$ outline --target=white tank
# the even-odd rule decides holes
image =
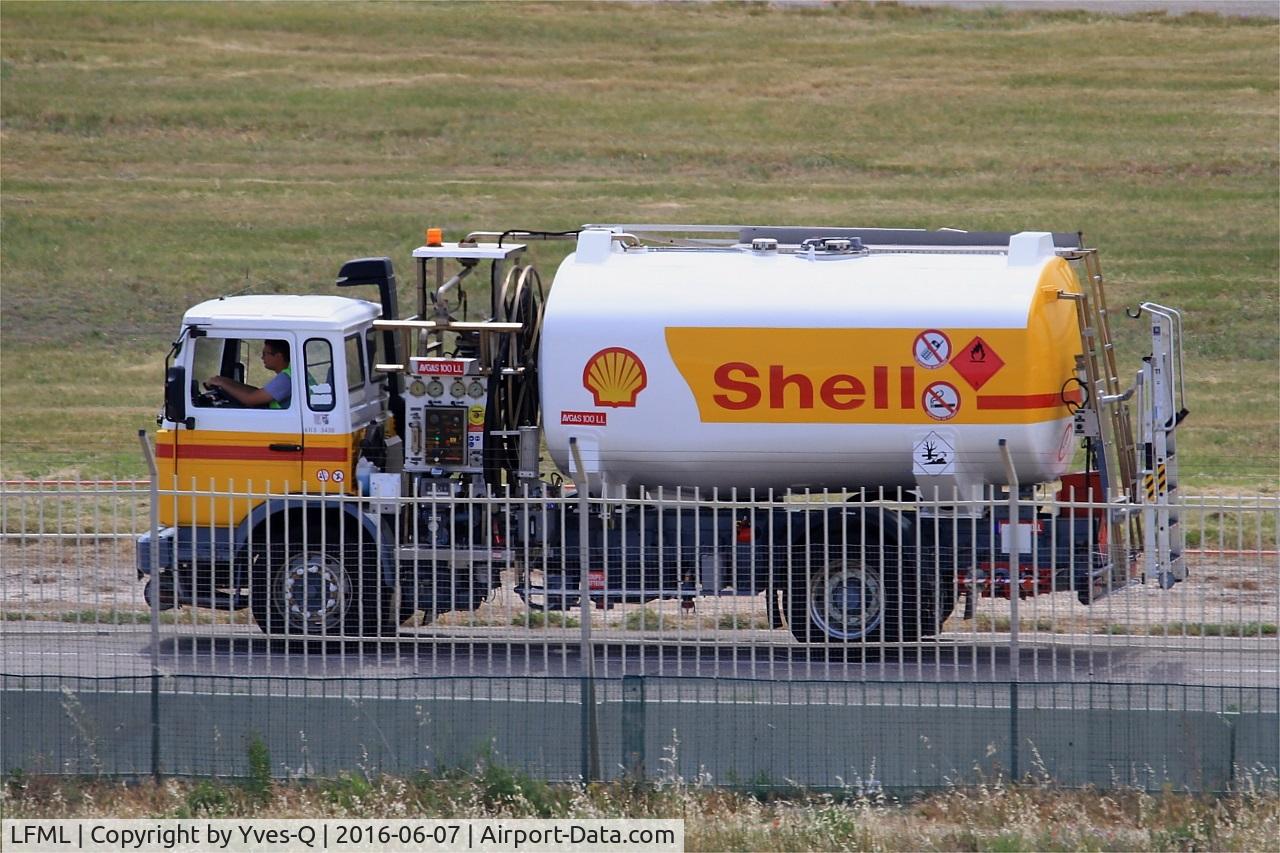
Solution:
[[[570,438],[577,438],[593,491],[678,486],[745,490],[966,485],[1006,482],[998,441],[1007,439],[1021,483],[1052,481],[1066,470],[1075,447],[1070,409],[1079,398],[1074,359],[1081,349],[1074,303],[1057,295],[1081,290],[1070,265],[1055,254],[1052,235],[1033,231],[1012,236],[1007,250],[790,251],[747,246],[686,249],[625,246],[607,230],[586,230],[557,272],[546,307],[539,367],[545,435],[553,460],[572,477]]]

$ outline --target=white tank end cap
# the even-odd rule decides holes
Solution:
[[[605,262],[612,251],[613,243],[613,235],[611,231],[604,229],[588,229],[580,232],[577,243],[576,254],[576,262],[581,263],[597,264]]]
[[[1021,232],[1011,236],[1008,248],[1008,266],[1034,266],[1055,255],[1055,247],[1052,232]]]

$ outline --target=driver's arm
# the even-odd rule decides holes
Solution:
[[[219,388],[243,406],[254,407],[268,406],[273,401],[273,397],[264,389],[244,384],[225,376],[217,375],[212,377],[206,382],[206,386]]]

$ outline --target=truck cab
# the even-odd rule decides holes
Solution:
[[[387,633],[415,609],[417,601],[400,604],[394,548],[389,547],[391,523],[364,505],[357,470],[362,458],[373,456],[393,471],[400,463],[387,450],[396,445],[388,376],[376,372],[381,337],[372,326],[383,310],[374,302],[337,296],[257,295],[220,298],[200,303],[186,313],[166,367],[164,406],[156,435],[159,524],[154,549],[149,533],[139,540],[139,574],[147,578],[147,597],[159,596],[160,607],[191,605],[226,610],[248,609],[266,633],[317,636]],[[250,390],[262,388],[279,376],[287,376],[288,393],[273,402],[251,406],[209,381],[220,376]],[[263,351],[288,351],[287,369],[273,358],[269,371]]]
[[[230,297],[203,302],[187,311],[166,378],[165,407],[156,439],[162,485],[209,494],[233,494],[358,493],[355,471],[360,443],[372,427],[386,429],[388,412],[387,378],[375,374],[379,337],[371,327],[382,311],[376,303],[343,297],[274,295]],[[276,375],[265,368],[258,354],[266,341],[283,341],[289,349],[288,375],[293,387],[287,399],[269,406],[246,406],[207,382],[219,375],[261,389]],[[160,522],[166,525],[229,525],[241,520],[263,497],[163,502]]]

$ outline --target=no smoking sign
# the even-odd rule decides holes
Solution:
[[[928,415],[936,420],[944,421],[954,418],[960,407],[960,396],[958,390],[948,382],[934,382],[927,386],[922,394],[921,403],[924,410]]]

